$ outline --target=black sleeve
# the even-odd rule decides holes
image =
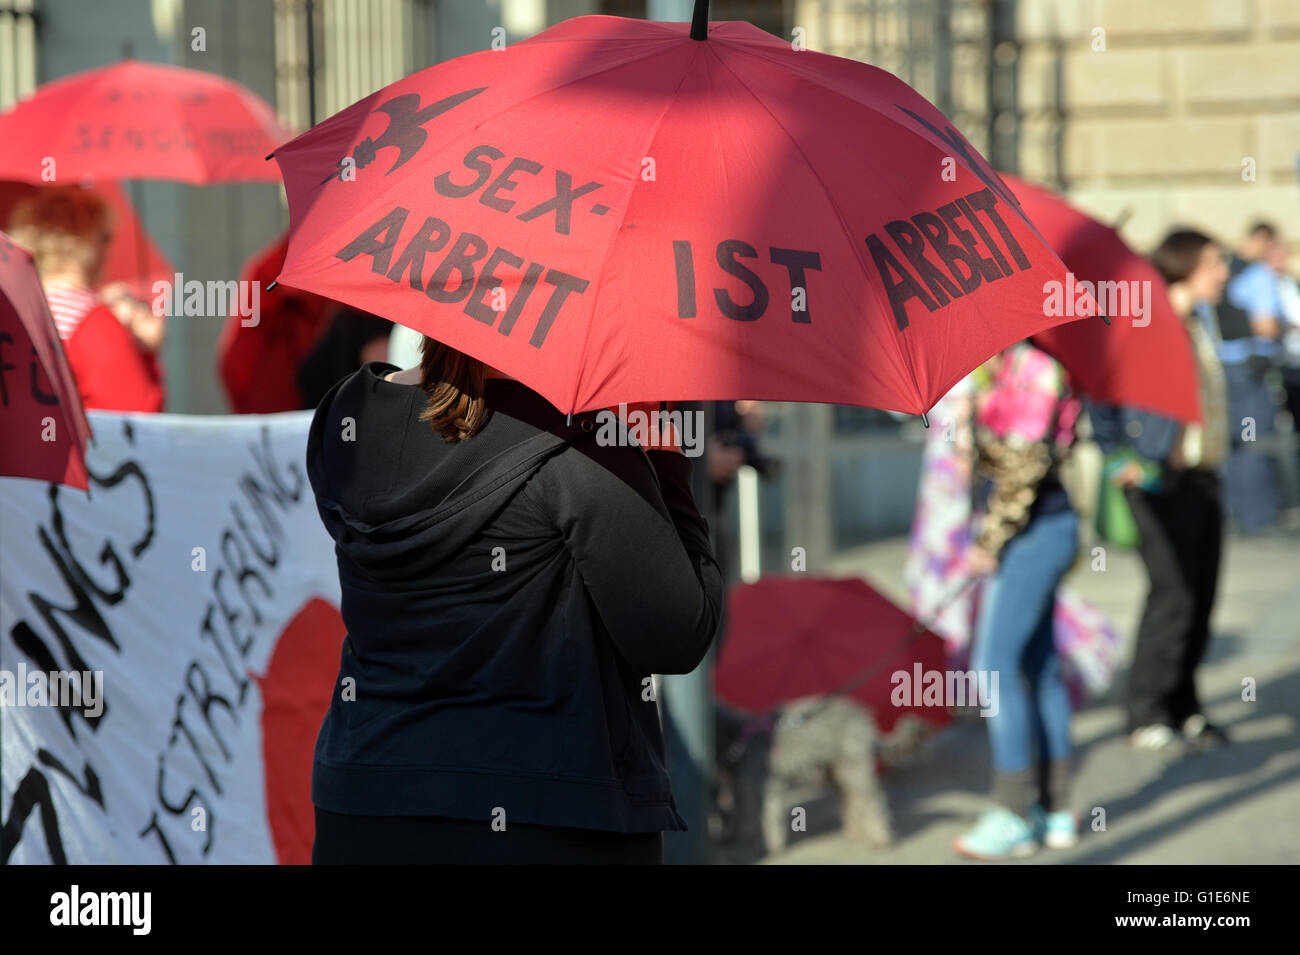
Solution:
[[[527,491],[558,527],[614,644],[628,661],[645,673],[675,674],[691,672],[703,659],[717,631],[723,604],[723,582],[709,541],[707,525],[696,507],[690,487],[691,461],[676,452],[649,452],[627,447],[602,448],[590,442],[566,450],[543,466]]]

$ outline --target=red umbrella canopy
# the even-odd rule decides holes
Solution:
[[[1191,340],[1168,299],[1164,280],[1145,258],[1130,248],[1114,228],[1079,211],[1062,197],[1042,187],[1005,174],[1003,178],[1014,191],[1022,207],[1073,274],[1072,286],[1062,289],[1061,307],[1073,309],[1074,291],[1090,296],[1109,318],[1110,324],[1094,319],[1058,325],[1034,335],[1034,343],[1061,362],[1076,387],[1100,403],[1132,406],[1187,422],[1200,422],[1197,368]]]
[[[34,94],[0,115],[0,178],[39,183],[110,179],[157,179],[197,184],[276,180],[264,161],[266,155],[288,137],[269,104],[238,83],[207,72],[160,64],[126,60],[42,84]]]
[[[93,187],[105,200],[112,211],[113,221],[113,235],[106,254],[101,281],[106,284],[119,281],[128,283],[138,298],[148,301],[153,298],[152,285],[157,280],[173,281],[176,269],[147,234],[123,188],[115,182],[103,182]],[[42,187],[22,182],[0,181],[0,224],[7,222],[13,206]]]
[[[61,483],[84,490],[89,487],[84,455],[91,431],[31,257],[0,232],[0,449],[0,474]]]
[[[1063,319],[1044,316],[1042,286],[1066,272],[990,167],[933,106],[896,77],[859,62],[798,50],[744,22],[712,23],[705,40],[691,40],[685,24],[580,16],[502,50],[477,53],[412,74],[335,115],[275,152],[287,189],[292,222],[289,252],[279,279],[408,325],[515,376],[565,411],[588,410],[627,401],[747,398],[831,402],[923,413],[955,382],[995,352]]]
[[[235,413],[273,413],[303,409],[304,400],[296,382],[294,371],[315,342],[337,304],[315,295],[282,287],[262,299],[258,324],[246,325],[236,306],[227,320],[218,347],[218,372]],[[240,280],[268,285],[281,270],[289,239],[285,233],[245,263]]]
[[[717,695],[736,708],[759,713],[798,697],[835,691],[863,676],[867,678],[848,695],[872,711],[881,730],[887,732],[902,714],[909,712],[940,726],[949,720],[946,708],[913,705],[912,685],[920,674],[946,670],[943,640],[928,630],[919,632],[914,619],[860,579],[830,579],[802,577],[770,577],[733,588],[728,597],[727,630],[714,676]],[[892,676],[900,671],[908,675],[907,705],[897,706],[891,697],[903,684]]]

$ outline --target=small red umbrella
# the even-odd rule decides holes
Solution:
[[[264,161],[265,156],[288,136],[268,104],[242,85],[217,75],[197,70],[129,60],[81,72],[41,85],[34,94],[0,115],[0,178],[39,183],[110,179],[155,179],[200,184],[248,181],[273,181],[277,178]]]
[[[916,705],[923,700],[923,685],[913,692],[913,685],[927,674],[947,670],[943,640],[860,579],[830,579],[801,577],[769,577],[733,588],[728,597],[726,633],[715,671],[716,694],[735,708],[757,713],[768,711],[782,703],[808,695],[842,692],[871,710],[881,731],[887,733],[900,716],[909,712],[938,726],[949,722],[946,706]],[[906,693],[902,681],[893,675],[906,674]]]
[[[1032,341],[1057,359],[1066,369],[1075,387],[1102,403],[1134,406],[1186,422],[1200,421],[1197,367],[1192,345],[1182,321],[1168,300],[1165,283],[1149,261],[1128,246],[1114,228],[1081,212],[1049,190],[1006,174],[1002,176],[1020,200],[1021,206],[1073,274],[1072,288],[1084,290],[1103,308],[1114,301],[1108,324],[1096,319],[1071,322],[1040,331]],[[1068,304],[1074,297],[1064,288],[1061,303]],[[1107,287],[1111,292],[1098,290],[1098,283],[1115,283]],[[1142,303],[1143,314],[1137,315],[1137,303]],[[1091,290],[1079,283],[1092,283]]]
[[[56,482],[84,490],[89,488],[84,456],[91,431],[33,262],[27,253],[0,232],[0,449],[0,474]]]
[[[294,371],[322,332],[326,322],[338,304],[316,295],[282,286],[261,297],[259,323],[246,326],[240,314],[229,315],[218,345],[218,373],[235,413],[272,413],[303,409],[304,401],[296,383]],[[240,280],[257,282],[264,290],[281,270],[288,244],[287,232],[251,258],[244,267]]]
[[[276,151],[292,215],[290,247],[279,279],[409,326],[515,376],[567,413],[638,401],[746,398],[831,402],[924,414],[954,383],[1000,349],[1064,319],[1044,315],[1042,287],[1066,273],[995,173],[937,109],[898,78],[863,63],[802,50],[741,21],[688,25],[594,16],[574,18],[506,49],[471,54],[406,77],[333,116]]]
[[[114,222],[112,239],[108,248],[101,277],[103,283],[123,282],[129,284],[136,296],[145,301],[153,299],[152,286],[156,280],[174,281],[175,267],[158,248],[146,231],[122,187],[116,182],[101,182],[91,188],[103,197],[112,212]],[[0,224],[7,222],[14,205],[42,187],[18,181],[0,181]]]

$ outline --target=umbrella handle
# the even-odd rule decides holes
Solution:
[[[695,0],[692,23],[690,33],[691,40],[702,41],[707,39],[708,19],[708,0]]]

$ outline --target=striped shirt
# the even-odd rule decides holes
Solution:
[[[66,342],[71,338],[87,314],[100,304],[96,295],[89,289],[81,286],[50,286],[45,289],[46,298],[57,329],[61,339]]]

